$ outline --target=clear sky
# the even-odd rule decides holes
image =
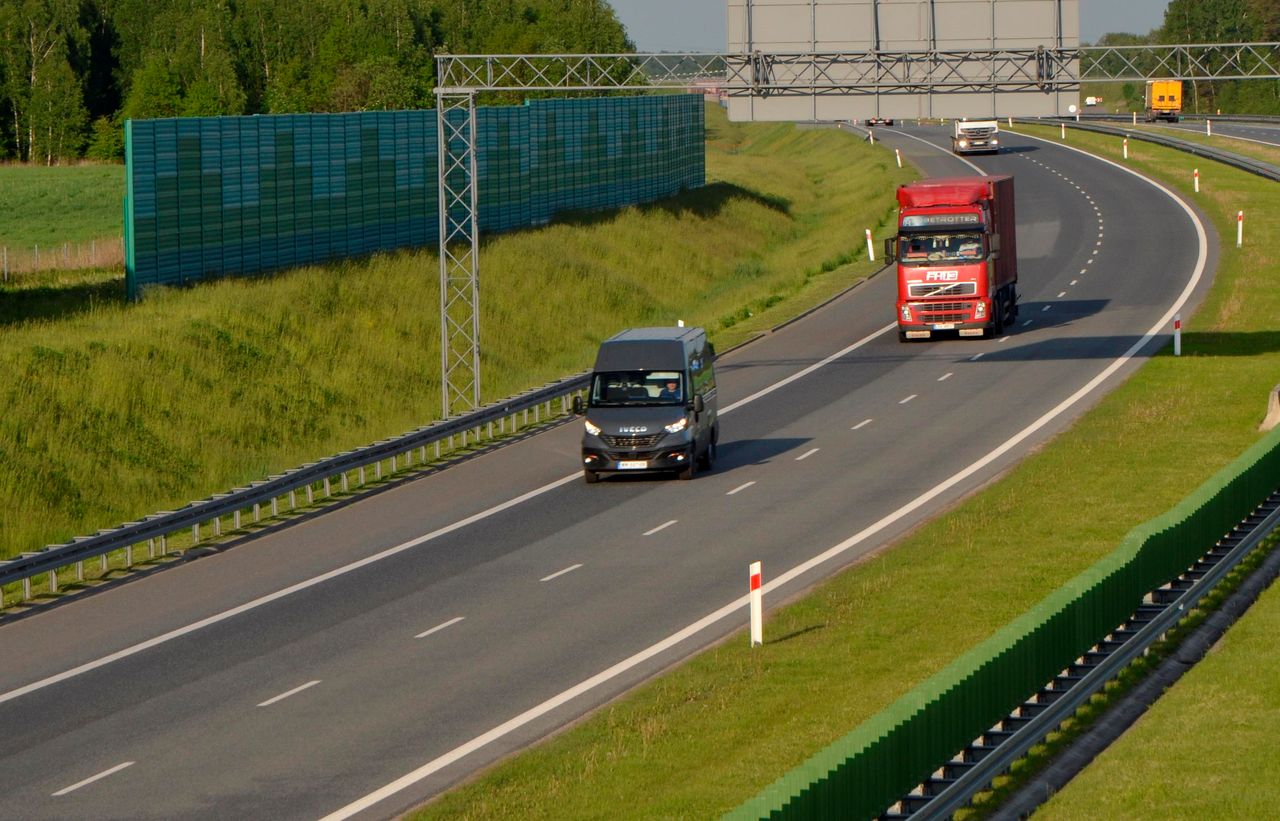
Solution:
[[[725,18],[726,0],[609,0],[640,51],[723,52],[726,48]],[[1081,33],[1084,41],[1093,42],[1106,32],[1124,32],[1144,34],[1161,25],[1169,0],[1080,0]]]

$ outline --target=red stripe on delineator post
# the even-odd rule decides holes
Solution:
[[[1181,356],[1181,330],[1182,326],[1180,314],[1175,314],[1174,323],[1174,356]]]
[[[751,646],[762,645],[762,617],[761,562],[753,562],[749,567],[750,581],[750,616]]]

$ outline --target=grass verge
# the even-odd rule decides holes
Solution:
[[[1268,261],[1280,250],[1271,223],[1263,219],[1245,250],[1223,252],[1214,286],[1198,313],[1184,323],[1183,356],[1175,359],[1167,349],[1099,403],[1087,416],[1001,480],[879,555],[844,572],[802,600],[770,614],[765,647],[751,650],[741,635],[596,712],[590,719],[432,802],[413,818],[707,818],[730,810],[934,673],[1110,551],[1133,526],[1164,512],[1256,440],[1267,393],[1280,371],[1280,335],[1273,327],[1280,310],[1280,274]],[[1198,199],[1220,236],[1233,238],[1236,207],[1276,214],[1280,194],[1272,183],[1215,165],[1222,186]],[[1191,156],[1144,144],[1129,164],[1182,190],[1189,199]],[[1072,133],[1071,142],[1119,160],[1119,140]],[[1274,805],[1280,789],[1270,782],[1254,786]],[[1053,129],[1026,129],[1050,137]],[[939,612],[963,617],[938,619]]]
[[[125,304],[121,277],[113,272],[47,273],[0,291],[0,404],[0,463],[0,558],[165,509],[427,423],[440,414],[438,263],[429,252],[406,252],[256,278],[226,279],[187,289],[154,289],[140,304]],[[656,204],[566,218],[546,227],[487,238],[481,249],[481,368],[485,402],[587,368],[600,339],[628,326],[685,321],[705,326],[723,349],[828,297],[877,269],[863,256],[863,227],[886,226],[894,211],[894,189],[913,172],[897,169],[891,153],[834,130],[800,130],[789,124],[730,124],[719,107],[708,107],[708,186]]]
[[[125,177],[123,165],[114,164],[82,164],[71,166],[0,165],[0,245],[6,252],[8,269],[11,273],[53,267],[89,267],[92,254],[102,266],[122,264],[120,245],[123,224],[122,203]],[[25,283],[30,274],[22,274]]]

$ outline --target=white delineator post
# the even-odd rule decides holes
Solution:
[[[1128,142],[1129,144],[1128,138],[1124,138],[1123,143],[1123,158],[1127,160],[1129,155],[1128,152]]]
[[[895,148],[895,155],[898,168],[902,168],[902,161],[901,154],[899,149]]]
[[[1212,136],[1212,123],[1210,119],[1206,119],[1206,136]]]
[[[1242,209],[1237,213],[1237,238],[1236,247],[1241,249],[1243,241],[1243,222],[1244,218]]]
[[[752,562],[749,569],[750,577],[750,616],[751,646],[763,645],[762,633],[763,629],[761,570],[761,562]]]
[[[1182,325],[1181,321],[1180,314],[1175,314],[1174,323],[1174,356],[1181,356],[1181,329]]]
[[[1200,178],[1198,168],[1193,170],[1193,175],[1194,189],[1195,193],[1199,193],[1200,189]]]
[[[1136,111],[1132,113],[1132,119],[1133,125],[1136,125]]]
[[[866,229],[865,231],[868,254],[869,260],[874,262],[875,260],[874,248],[871,229]]]
[[[1065,123],[1060,123],[1060,138],[1065,140]]]

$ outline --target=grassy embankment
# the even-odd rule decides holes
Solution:
[[[1275,740],[1280,734],[1280,654],[1274,638],[1280,630],[1280,589],[1272,587],[1231,630],[1216,648],[1161,698],[1139,722],[1036,814],[1050,821],[1093,818],[1229,819],[1270,817],[1280,798],[1280,761],[1275,754]],[[1159,175],[1191,197],[1190,168],[1199,163],[1202,179],[1201,202],[1223,232],[1225,262],[1246,259],[1255,273],[1230,285],[1220,281],[1200,317],[1220,317],[1218,330],[1193,322],[1197,358],[1210,352],[1201,350],[1201,333],[1221,334],[1224,358],[1219,378],[1225,386],[1233,376],[1253,371],[1246,359],[1255,359],[1265,383],[1280,383],[1280,277],[1271,263],[1280,251],[1275,214],[1280,201],[1278,185],[1189,156],[1170,168],[1170,153],[1146,144],[1130,142],[1131,163]],[[1068,131],[1068,141],[1118,160],[1121,150],[1117,139]],[[1214,135],[1212,143],[1271,162],[1280,161],[1280,151]],[[1234,212],[1243,208],[1247,216],[1245,249],[1234,250]],[[1221,402],[1224,410],[1246,398],[1227,395]],[[1026,129],[1051,138],[1057,133],[1049,129]],[[1253,301],[1261,302],[1256,312],[1244,306]],[[1242,323],[1246,312],[1257,318]]]
[[[440,412],[438,266],[434,253],[406,252],[257,278],[225,280],[188,289],[154,290],[140,304],[125,304],[118,274],[50,273],[0,291],[0,463],[0,558],[232,488],[289,467],[426,424]],[[799,130],[788,124],[730,125],[718,107],[708,107],[708,187],[657,204],[568,219],[543,228],[488,238],[482,248],[482,382],[486,402],[586,368],[600,339],[625,326],[685,321],[706,326],[723,349],[838,292],[879,266],[865,259],[864,227],[886,231],[894,212],[893,189],[912,174],[895,167],[892,153],[833,130]]]
[[[1280,374],[1280,274],[1270,262],[1280,251],[1275,219],[1260,218],[1244,250],[1234,250],[1234,212],[1242,206],[1263,215],[1280,213],[1280,192],[1269,182],[1216,165],[1198,201],[1220,236],[1227,238],[1213,289],[1199,312],[1185,321],[1182,358],[1165,350],[1067,431],[990,487],[880,554],[848,570],[802,600],[768,615],[765,646],[751,651],[743,634],[604,708],[583,723],[443,796],[417,813],[414,818],[712,818],[732,808],[875,713],[1115,548],[1130,528],[1165,511],[1258,439],[1266,394]],[[1165,179],[1189,198],[1193,158],[1153,146],[1131,146],[1131,167]],[[1119,141],[1070,131],[1069,141],[1119,157]],[[1280,800],[1278,782],[1262,779],[1249,786],[1268,807]],[[802,545],[805,556],[829,545]],[[1189,745],[1203,752],[1206,735]],[[1025,130],[1051,136],[1055,130]]]
[[[123,266],[122,235],[122,201],[124,190],[124,166],[117,164],[83,164],[71,166],[0,165],[0,248],[6,249],[10,276],[28,283],[33,268],[85,268],[95,261],[100,268]]]

